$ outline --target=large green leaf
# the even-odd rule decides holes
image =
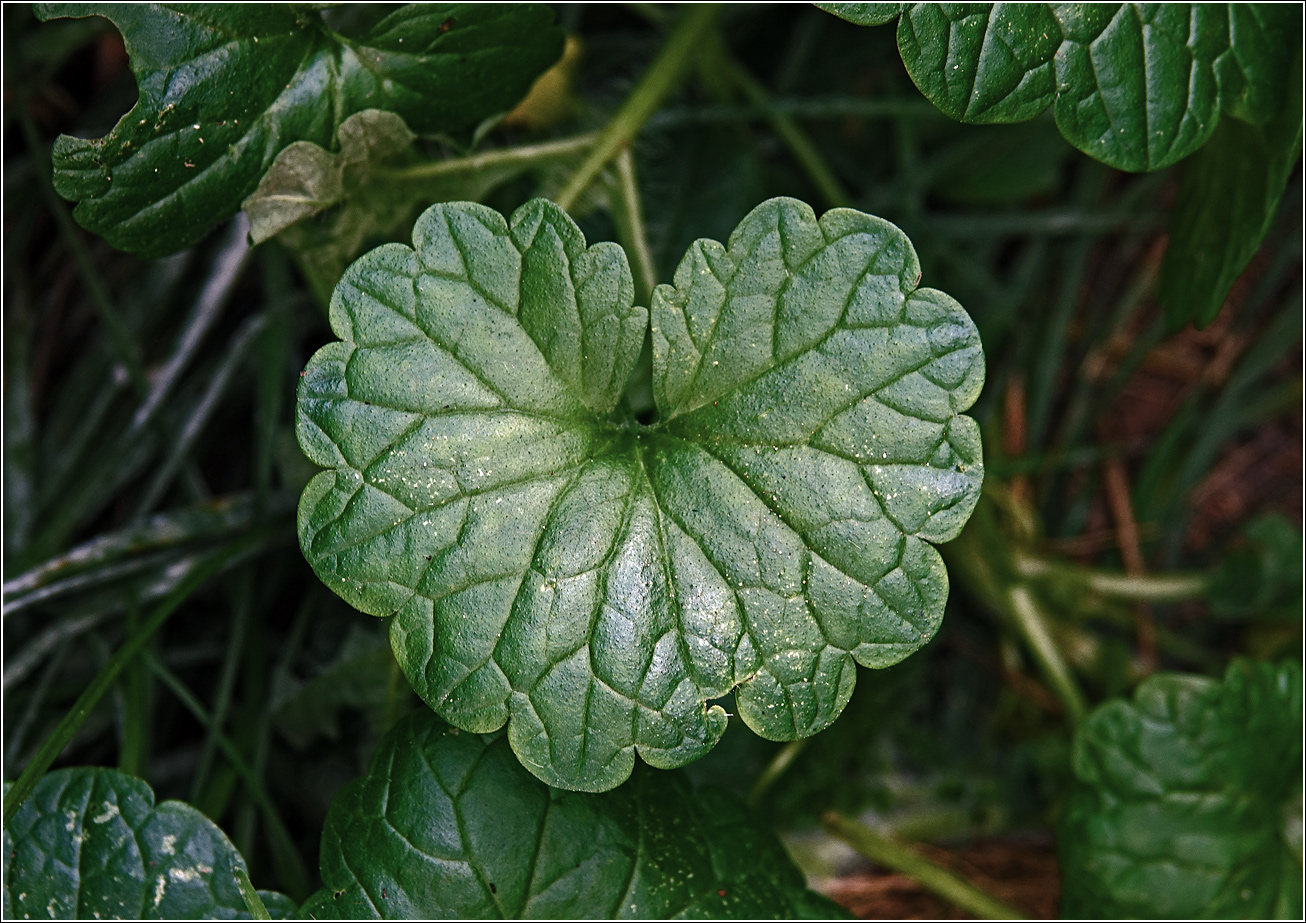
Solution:
[[[748,214],[725,245],[701,239],[653,299],[653,388],[662,420],[645,427],[614,411],[646,334],[646,311],[636,306],[625,254],[612,243],[589,248],[571,218],[546,200],[528,202],[510,220],[471,203],[434,206],[415,224],[414,249],[387,244],[353,263],[333,295],[330,322],[343,341],[320,349],[300,380],[297,429],[306,454],[324,468],[300,498],[299,529],[303,552],[325,583],[362,611],[388,618],[395,655],[419,696],[456,727],[484,733],[509,723],[509,740],[527,768],[552,785],[600,792],[623,782],[639,756],[662,769],[682,765],[710,750],[727,726],[723,708],[708,703],[732,691],[742,719],[771,740],[808,736],[831,724],[850,698],[856,664],[887,667],[921,647],[939,627],[948,579],[933,542],[956,536],[977,500],[983,471],[978,426],[962,413],[977,397],[985,371],[978,335],[967,314],[943,292],[917,288],[920,268],[908,238],[886,221],[842,208],[819,220],[799,201],[775,198]]]
[[[195,919],[200,918],[251,919],[233,873],[246,863],[221,830],[196,809],[177,800],[155,805],[154,793],[144,781],[106,767],[57,770],[44,776],[3,833],[3,894],[5,919]],[[296,907],[284,894],[258,892],[274,918],[293,917]]]
[[[122,33],[139,86],[139,100],[107,136],[93,141],[61,135],[54,147],[55,185],[62,196],[79,203],[74,213],[81,224],[123,249],[159,256],[194,244],[217,222],[235,213],[285,146],[300,140],[330,147],[342,122],[351,114],[370,108],[396,112],[419,134],[460,129],[511,107],[561,54],[563,40],[543,4],[409,4],[380,19],[332,29],[331,11],[318,12],[305,5],[263,4],[38,4],[40,18],[99,15],[110,19]]]
[[[1059,850],[1063,880],[1063,912],[1067,917],[1202,918],[1302,917],[1302,762],[1303,678],[1300,664],[1286,663],[1278,668],[1246,661],[1232,664],[1223,683],[1186,674],[1158,674],[1140,685],[1132,703],[1116,699],[1096,709],[1077,733],[1074,752],[1075,784],[1060,821]]]
[[[905,66],[919,89],[946,114],[966,122],[1013,122],[1031,118],[1052,105],[1061,134],[1082,152],[1119,169],[1138,171],[1161,169],[1193,153],[1210,139],[1223,110],[1254,124],[1263,124],[1281,111],[1300,30],[1300,11],[1283,4],[1082,4],[1078,3],[860,4],[821,3],[816,5],[860,25],[876,25],[892,21],[895,6],[902,8],[896,37]]]
[[[1301,530],[1279,512],[1252,519],[1243,526],[1241,543],[1213,571],[1207,593],[1211,611],[1220,617],[1238,619],[1268,619],[1300,622],[1303,617],[1303,536]]]
[[[1264,126],[1224,119],[1210,143],[1185,164],[1181,186],[1169,224],[1169,243],[1157,282],[1156,299],[1165,308],[1168,325],[1175,330],[1189,322],[1205,327],[1217,316],[1234,283],[1256,253],[1269,230],[1301,150],[1303,132],[1300,54],[1283,111]]]
[[[695,791],[678,775],[643,771],[620,790],[596,796],[548,788],[521,769],[504,738],[458,733],[427,712],[407,717],[381,741],[365,777],[348,784],[332,803],[324,829],[321,856],[322,890],[308,899],[302,913],[317,918],[373,919],[460,918],[828,918],[845,916],[841,908],[810,891],[774,834],[751,818],[739,801],[719,790]]]

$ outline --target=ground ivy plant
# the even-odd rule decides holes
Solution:
[[[1235,660],[1222,681],[1188,674],[1157,674],[1138,687],[1131,702],[1115,700],[1098,707],[1077,732],[1073,758],[1074,784],[1059,821],[1058,843],[1063,879],[1062,910],[1066,917],[1145,918],[1301,918],[1303,904],[1302,763],[1303,678],[1300,663],[1267,664]]]
[[[401,721],[377,747],[367,775],[348,784],[334,799],[325,823],[321,854],[322,888],[308,899],[300,914],[315,919],[538,918],[842,918],[846,911],[810,890],[773,832],[753,818],[738,799],[716,789],[694,790],[680,775],[644,769],[618,790],[598,796],[561,791],[542,784],[520,766],[502,735],[462,734],[425,711]]]
[[[1290,8],[1274,3],[1057,4],[817,3],[819,7],[860,25],[875,26],[897,21],[897,41],[904,64],[920,91],[945,113],[964,122],[1023,122],[1052,106],[1058,127],[1069,142],[1090,156],[1123,170],[1156,170],[1181,160],[1209,141],[1223,112],[1258,126],[1280,114],[1289,89],[1282,77],[1291,64],[1301,21]]]
[[[1300,8],[1285,4],[1231,3],[1073,4],[1069,3],[816,3],[819,7],[858,25],[877,26],[897,22],[897,44],[906,69],[920,91],[944,113],[966,123],[1008,123],[1029,120],[1051,108],[1062,136],[1081,152],[1120,170],[1151,172],[1199,154],[1186,165],[1157,292],[1172,330],[1191,322],[1203,327],[1214,319],[1235,281],[1264,240],[1302,146]]]
[[[381,739],[365,776],[346,785],[333,799],[321,838],[321,887],[302,907],[277,892],[253,892],[243,858],[219,828],[191,806],[174,800],[157,805],[147,784],[120,771],[101,768],[63,769],[47,775],[4,832],[3,908],[5,917],[104,919],[285,919],[582,918],[841,918],[846,911],[811,890],[773,832],[753,817],[737,798],[716,789],[695,789],[678,775],[644,770],[620,790],[599,796],[566,792],[545,786],[522,769],[502,737],[459,733],[425,711],[404,718]]]
[[[395,112],[419,134],[461,130],[510,108],[561,54],[564,37],[544,4],[408,4],[396,9],[352,6],[333,10],[306,4],[204,4],[64,3],[35,5],[39,18],[106,16],[122,34],[139,89],[139,102],[102,138],[90,140],[63,134],[53,147],[54,183],[61,196],[77,202],[76,220],[120,248],[155,257],[189,247],[238,209],[285,147],[300,141],[332,147],[341,124],[351,115],[369,108]]]
[[[145,782],[111,768],[61,769],[46,775],[3,833],[3,910],[5,919],[140,919],[251,918],[237,875],[248,877],[245,861],[223,832],[194,807],[176,800],[155,804],[154,792]],[[263,891],[258,896],[265,908],[278,918],[293,918],[297,907],[283,894]]]
[[[700,239],[646,309],[635,305],[627,257],[614,243],[589,246],[571,218],[548,200],[531,200],[508,219],[472,202],[432,206],[415,224],[412,248],[392,243],[367,253],[347,270],[330,303],[335,342],[316,353],[300,379],[297,426],[302,448],[323,470],[305,488],[298,513],[301,548],[322,580],[359,610],[390,619],[391,646],[412,686],[447,722],[482,733],[502,728],[523,765],[550,785],[593,792],[612,788],[630,776],[637,754],[655,767],[678,767],[706,753],[726,729],[727,713],[717,700],[734,691],[734,710],[761,736],[782,741],[812,735],[834,721],[852,693],[857,665],[887,667],[922,647],[939,626],[949,585],[933,545],[956,536],[977,501],[983,474],[978,426],[964,414],[983,386],[984,356],[974,324],[953,298],[920,285],[920,268],[910,241],[889,222],[845,208],[816,216],[805,203],[783,198],[764,202],[742,220],[726,244]],[[622,400],[642,346],[651,334],[654,420]]]

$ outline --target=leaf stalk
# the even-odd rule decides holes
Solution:
[[[595,131],[571,137],[533,144],[485,151],[461,157],[451,158],[398,168],[376,168],[373,173],[378,179],[399,182],[427,180],[507,166],[526,165],[565,157],[591,149],[599,139],[600,132]]]
[[[705,37],[710,35],[720,12],[720,4],[700,4],[689,7],[646,72],[602,131],[590,154],[555,198],[555,202],[567,212],[573,208],[581,195],[615,156],[632,141],[669,92],[683,79],[694,59],[694,54]]]

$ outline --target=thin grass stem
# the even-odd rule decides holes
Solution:
[[[149,641],[173,613],[216,573],[261,545],[265,536],[259,533],[247,537],[211,555],[185,578],[149,615],[140,626],[109,659],[43,743],[4,798],[2,823],[7,827],[40,780],[129,662],[143,651]]]
[[[581,195],[615,156],[632,141],[669,92],[683,79],[702,40],[710,34],[720,12],[720,4],[701,4],[688,6],[651,65],[604,128],[587,157],[554,200],[564,211],[573,208]]]
[[[822,817],[826,829],[870,860],[912,878],[923,887],[959,908],[984,919],[1026,919],[1025,915],[947,869],[927,859],[911,847],[886,837],[835,812],[829,812]]]

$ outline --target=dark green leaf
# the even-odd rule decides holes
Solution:
[[[1031,198],[1055,193],[1066,159],[1074,156],[1072,149],[1061,137],[1050,120],[1040,119],[1019,125],[975,127],[945,154],[949,161],[938,173],[931,192],[945,201],[975,207],[1007,205]]]
[[[191,806],[172,800],[155,806],[154,793],[145,782],[115,770],[100,768],[79,768],[54,771],[43,778],[3,834],[4,918],[153,919],[250,918],[233,874],[246,863],[221,830]],[[258,892],[274,917],[287,918],[294,915],[294,905],[283,894]]]
[[[504,738],[458,733],[425,711],[402,721],[377,747],[368,775],[345,786],[328,811],[321,847],[323,889],[307,901],[302,913],[317,918],[554,918],[631,917],[825,918],[845,916],[842,909],[805,888],[803,878],[773,834],[750,817],[740,802],[718,790],[695,791],[677,775],[643,770],[620,790],[596,796],[550,789],[521,768]]]
[[[1225,118],[1209,144],[1185,165],[1182,182],[1170,223],[1169,243],[1157,283],[1156,298],[1165,308],[1168,325],[1174,330],[1191,321],[1201,328],[1213,320],[1224,303],[1233,284],[1256,253],[1269,230],[1302,146],[1301,71],[1299,63],[1288,87],[1295,87],[1281,113],[1263,127]]]
[[[1245,544],[1231,553],[1214,573],[1208,594],[1212,612],[1227,618],[1262,618],[1302,620],[1303,540],[1301,531],[1279,513],[1251,520],[1243,529]]]
[[[55,183],[61,196],[80,202],[74,212],[79,222],[120,248],[157,256],[197,242],[214,224],[236,212],[284,147],[299,140],[330,147],[344,118],[368,108],[395,112],[420,134],[463,129],[512,106],[562,51],[562,37],[543,4],[411,4],[345,35],[331,30],[317,11],[278,4],[172,5],[125,4],[39,4],[41,18],[100,15],[109,19],[121,30],[139,86],[139,101],[103,139],[87,140],[61,135],[54,147]]]
[[[1302,760],[1303,678],[1300,664],[1268,665],[1243,661],[1231,665],[1223,683],[1187,674],[1159,674],[1142,683],[1131,702],[1115,700],[1096,709],[1078,731],[1074,753],[1075,786],[1063,812],[1059,834],[1064,916],[1092,918],[1300,918],[1302,914]]]
[[[969,122],[1009,122],[1026,120],[1045,110],[1053,102],[1059,86],[1053,63],[1062,39],[1058,20],[1047,4],[1006,4],[915,4],[907,7],[898,23],[898,45],[906,68],[921,92],[950,117]]]
[[[858,25],[873,26],[887,24],[897,18],[907,4],[899,3],[869,3],[830,2],[826,3],[813,3],[817,7]]]
[[[316,676],[298,685],[284,678],[273,686],[272,717],[277,728],[295,747],[304,748],[317,736],[337,738],[337,713],[344,706],[362,711],[370,726],[379,731],[384,725],[393,656],[384,636],[353,625],[337,653]]]
[[[905,4],[898,25],[898,45],[906,68],[920,90],[946,114],[966,122],[1008,122],[1029,119],[1053,104],[1060,132],[1078,149],[1116,168],[1134,171],[1156,170],[1179,161],[1207,143],[1223,110],[1259,125],[1281,112],[1292,58],[1300,30],[1300,13],[1280,4],[980,4]],[[853,22],[872,25],[890,21],[889,4],[817,4]]]
[[[937,630],[947,593],[947,575],[931,542],[954,538],[977,500],[983,472],[978,427],[964,415],[983,384],[983,355],[972,321],[947,294],[916,287],[921,272],[909,240],[888,222],[842,208],[817,220],[802,202],[775,198],[742,220],[727,246],[700,240],[653,299],[654,392],[664,420],[653,428],[611,417],[645,336],[646,312],[635,307],[626,256],[612,243],[590,247],[566,213],[539,199],[520,208],[509,223],[488,208],[462,203],[428,209],[414,228],[415,251],[393,244],[374,250],[350,267],[331,301],[332,328],[345,340],[319,350],[300,381],[298,427],[305,454],[323,467],[300,498],[300,547],[325,583],[364,612],[387,617],[397,658],[417,692],[446,719],[468,731],[489,732],[509,723],[508,738],[526,766],[551,785],[597,792],[626,779],[638,754],[658,768],[681,766],[710,749],[726,728],[726,714],[710,702],[734,689],[740,715],[772,740],[808,736],[829,725],[848,701],[856,665],[888,666],[920,648]]]

